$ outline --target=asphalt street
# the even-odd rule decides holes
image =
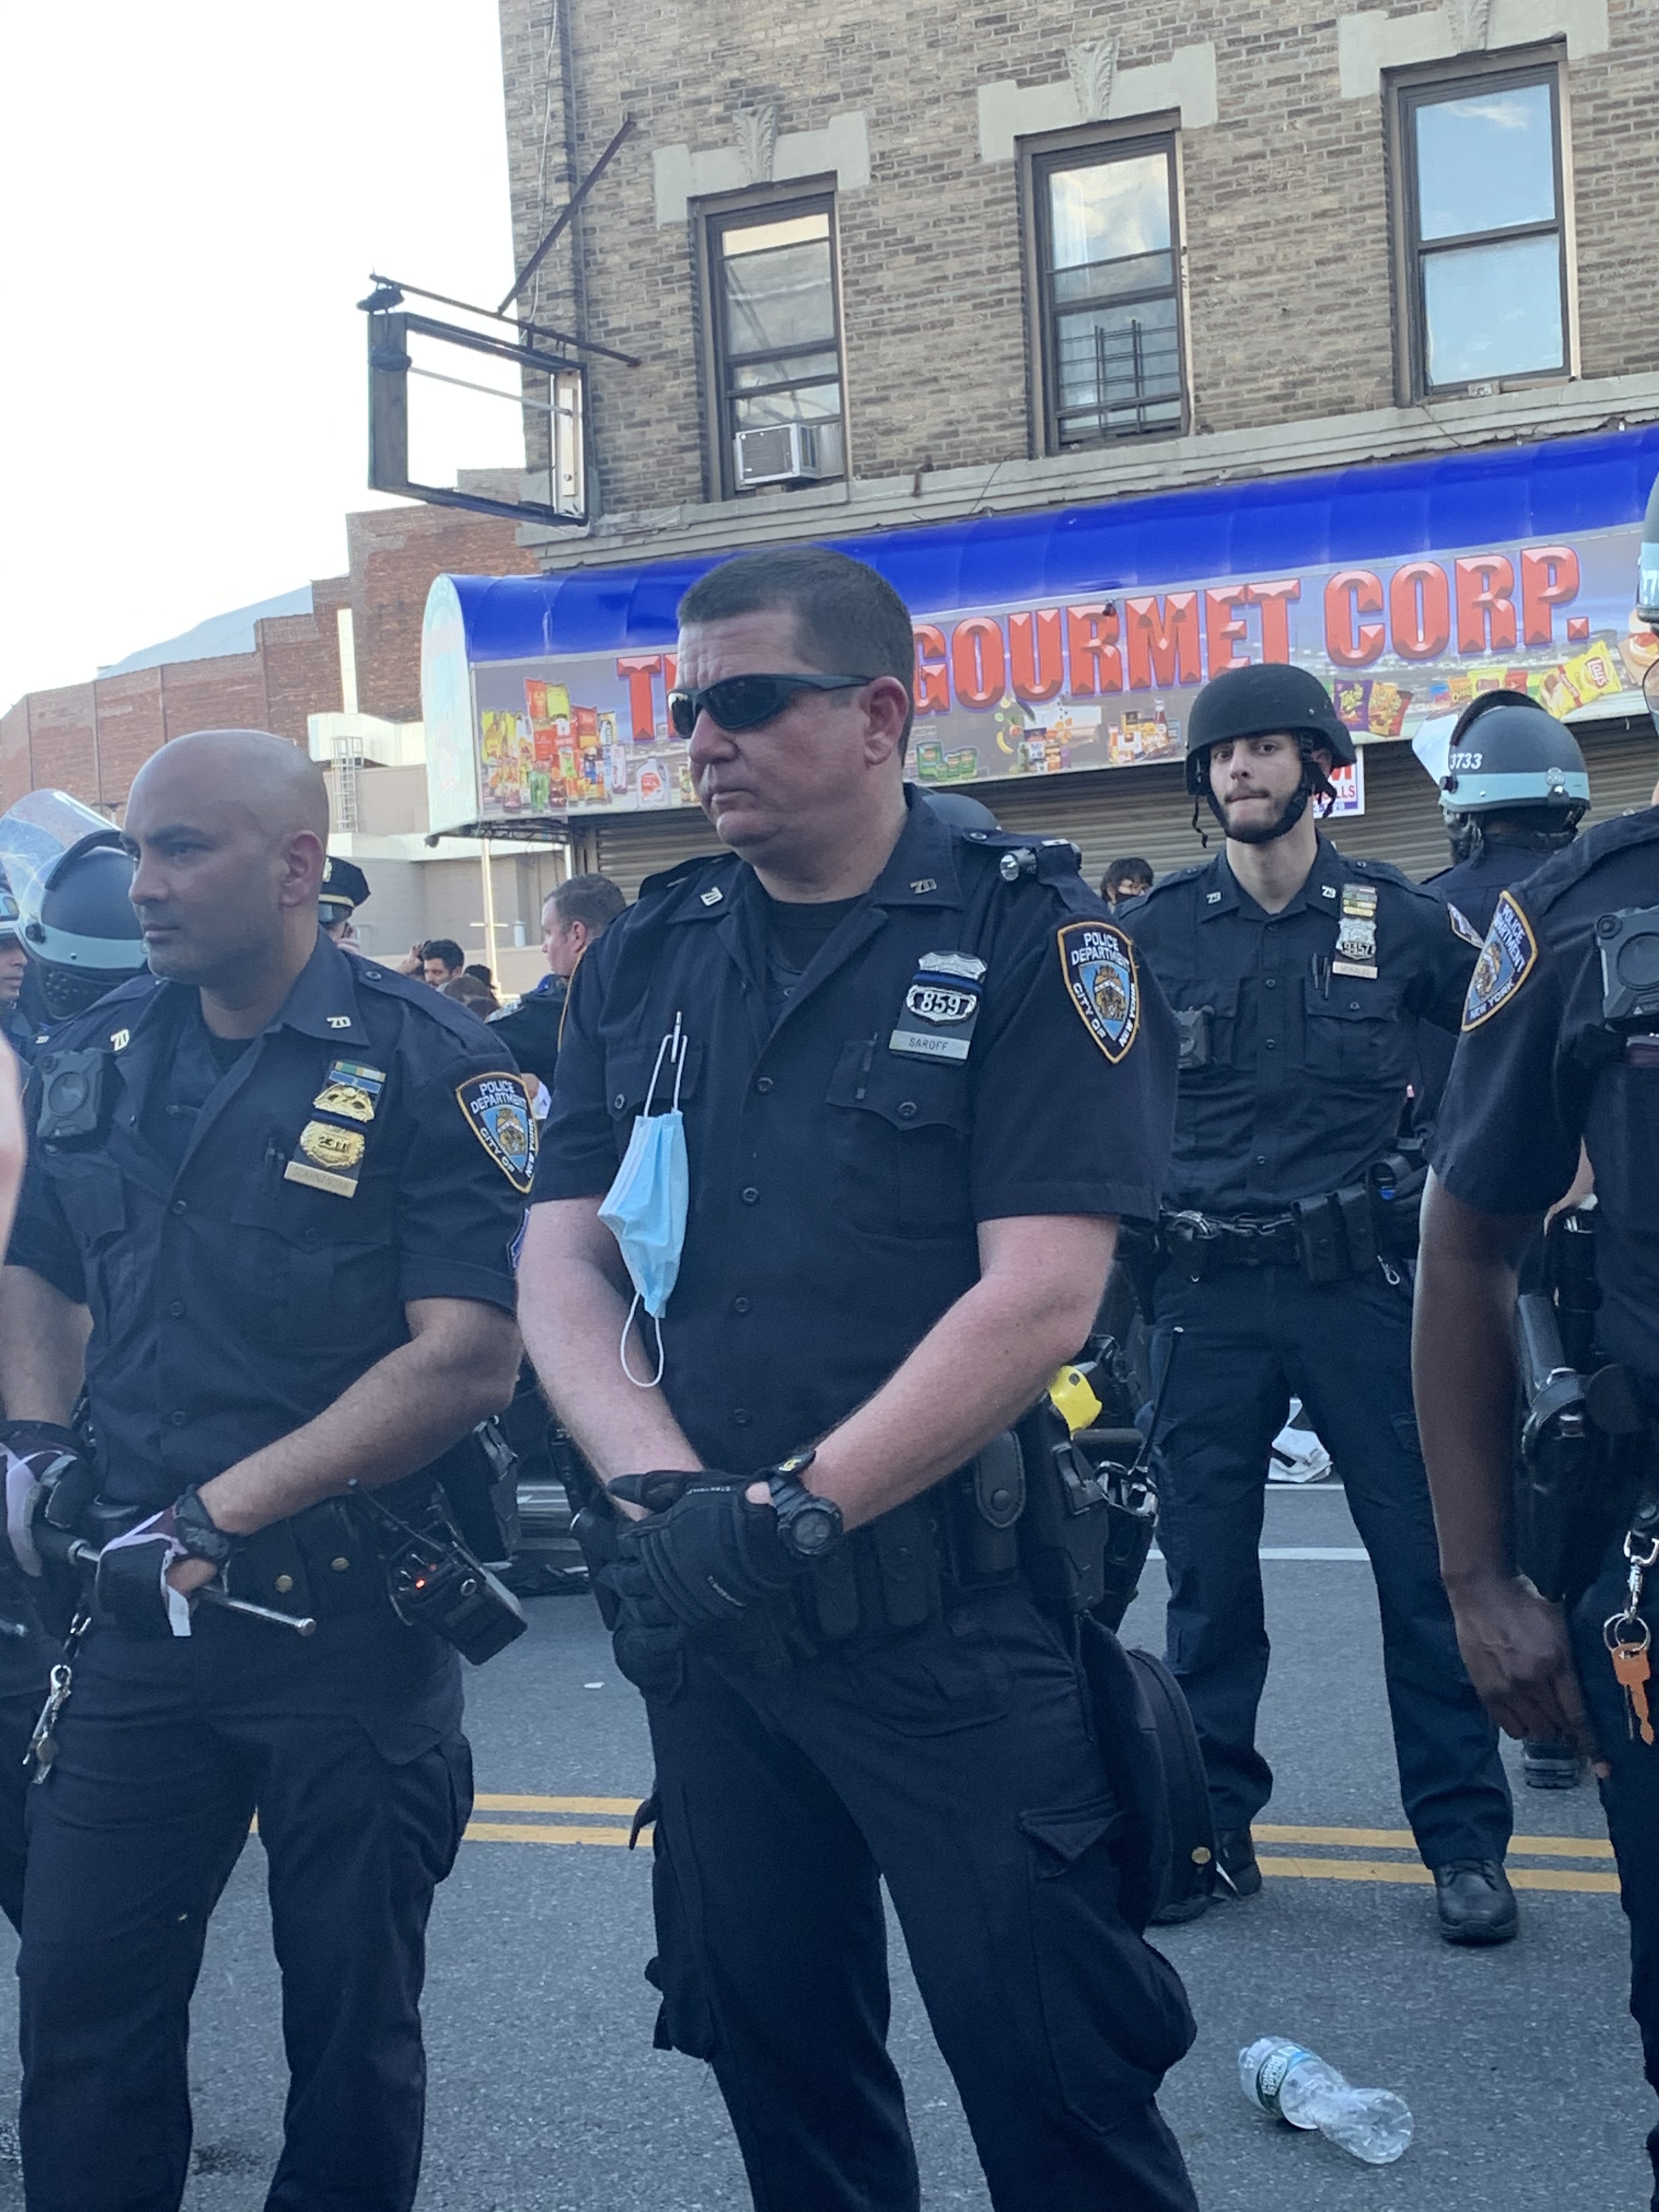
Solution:
[[[1201,2033],[1164,2094],[1206,2212],[1638,2212],[1648,2203],[1642,2137],[1654,2114],[1625,2005],[1626,1940],[1594,1790],[1517,1792],[1516,1871],[1525,1869],[1521,1939],[1498,1953],[1455,1953],[1439,1942],[1395,1796],[1371,1586],[1340,1492],[1273,1492],[1263,1562],[1276,1655],[1262,1728],[1279,1789],[1256,1832],[1269,1878],[1261,1896],[1162,1936],[1188,1984]],[[649,2047],[656,1999],[640,1976],[651,1948],[647,1852],[625,1850],[626,1814],[651,1778],[643,1719],[586,1597],[532,1601],[532,1632],[467,1682],[480,1798],[473,1827],[433,1917],[427,2006],[431,2088],[422,2212],[738,2212],[750,2200],[713,2078],[701,2064]],[[246,1850],[214,1924],[197,2002],[192,2051],[198,2149],[189,2212],[257,2212],[276,2153],[284,2080],[258,1839]],[[1398,2166],[1376,2171],[1253,2112],[1237,2087],[1237,2051],[1262,2032],[1294,2034],[1360,2081],[1395,2088],[1413,2107],[1417,2137]],[[988,2204],[961,2113],[899,1953],[896,1956],[895,2051],[907,2084],[929,2207]],[[1159,1648],[1163,1582],[1155,1565],[1125,1637]],[[0,2125],[0,2209],[21,2205],[13,2130]],[[12,2039],[12,1979],[5,1977],[0,2039]]]

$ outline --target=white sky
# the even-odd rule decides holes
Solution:
[[[0,0],[0,708],[25,691],[88,679],[102,665],[223,611],[344,569],[346,512],[391,502],[366,491],[365,319],[355,310],[371,267],[493,307],[512,279],[497,15],[494,0],[293,0],[255,8],[222,0],[85,0],[74,9]]]

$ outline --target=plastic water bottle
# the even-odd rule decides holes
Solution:
[[[1377,2166],[1399,2159],[1413,2140],[1413,2118],[1407,2104],[1389,2090],[1354,2087],[1329,2063],[1285,2038],[1263,2036],[1239,2054],[1240,2081],[1244,2094],[1257,2108],[1303,2130],[1316,2130],[1360,2160]]]

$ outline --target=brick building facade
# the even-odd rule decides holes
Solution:
[[[491,574],[524,573],[534,567],[533,556],[516,544],[512,524],[444,507],[410,505],[348,516],[349,574],[312,583],[312,613],[273,617],[257,623],[252,651],[168,664],[24,696],[0,719],[0,810],[33,787],[58,787],[94,805],[117,811],[142,763],[170,738],[203,728],[235,726],[268,729],[305,747],[309,715],[337,710],[343,702],[338,612],[351,611],[357,703],[364,712],[395,722],[419,720],[421,617],[432,578],[449,568]]]

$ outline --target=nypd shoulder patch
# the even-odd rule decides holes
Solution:
[[[467,1121],[486,1152],[521,1195],[528,1195],[532,1185],[538,1151],[537,1127],[532,1109],[532,1097],[523,1079],[517,1074],[498,1072],[471,1077],[457,1086],[455,1094]]]
[[[1140,1019],[1140,999],[1134,952],[1128,937],[1113,924],[1094,920],[1065,923],[1057,931],[1057,943],[1066,993],[1088,1031],[1109,1060],[1115,1064],[1123,1059],[1135,1042]]]
[[[1502,893],[1467,994],[1462,1026],[1465,1034],[1486,1022],[1517,993],[1535,963],[1539,948],[1531,924],[1512,892]]]

